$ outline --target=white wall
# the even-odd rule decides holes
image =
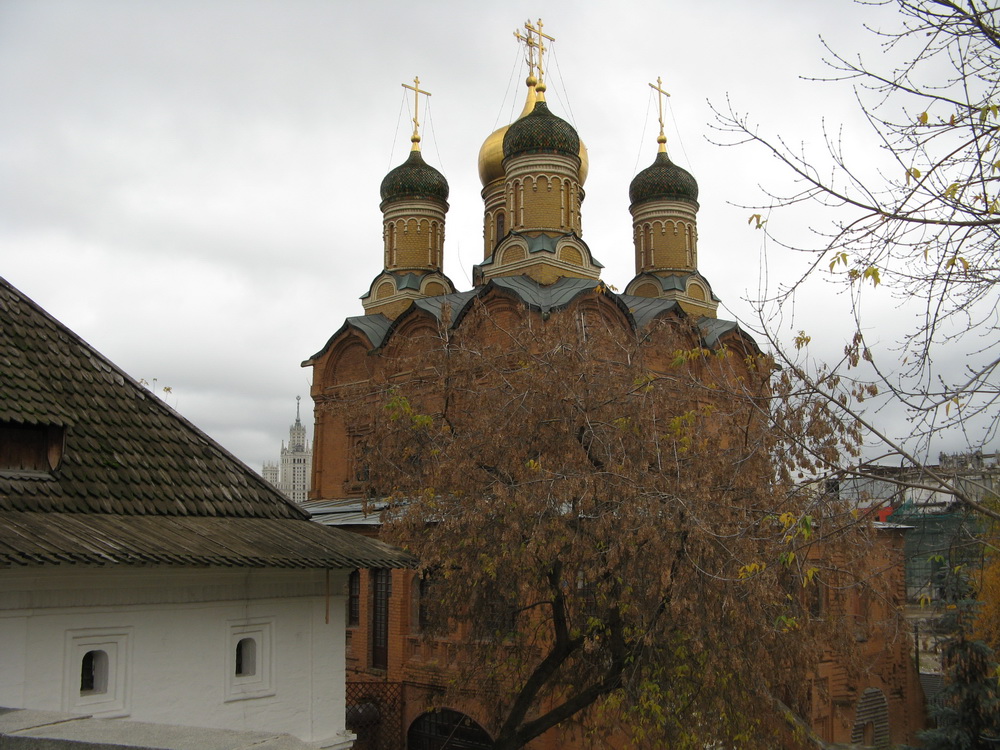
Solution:
[[[289,733],[305,740],[334,745],[347,740],[344,721],[345,571],[182,569],[66,566],[34,570],[0,570],[0,706],[63,711],[170,724]],[[110,654],[109,687],[102,693],[80,695],[81,654],[97,648]],[[234,672],[236,640],[252,636],[257,644],[254,674],[238,677]]]

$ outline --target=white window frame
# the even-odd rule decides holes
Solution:
[[[276,692],[273,676],[273,639],[274,623],[273,618],[251,620],[229,621],[226,643],[226,702],[273,696]],[[254,643],[254,673],[236,674],[236,656],[238,644],[245,639],[252,639]]]
[[[75,629],[66,631],[63,686],[63,711],[75,713],[84,713],[103,718],[121,718],[131,714],[131,694],[130,690],[132,627],[103,629]],[[86,654],[92,651],[104,651],[107,661],[106,683],[101,691],[81,691],[82,662]]]

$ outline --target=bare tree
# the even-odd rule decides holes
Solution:
[[[870,153],[848,159],[839,134],[825,126],[826,150],[821,154],[793,145],[788,136],[766,136],[747,116],[729,108],[717,111],[720,138],[728,145],[751,144],[768,151],[795,180],[789,192],[768,191],[769,202],[750,218],[773,242],[811,255],[805,273],[765,292],[759,302],[760,334],[768,339],[778,361],[797,377],[803,389],[837,404],[847,418],[857,420],[881,448],[881,457],[924,468],[925,487],[950,493],[971,508],[997,516],[949,478],[926,467],[934,436],[945,430],[961,431],[976,448],[996,437],[1000,418],[1000,327],[997,282],[1000,277],[1000,91],[1000,36],[997,5],[985,0],[893,0],[900,13],[899,30],[879,33],[883,52],[875,62],[829,50],[830,80],[852,84],[883,168],[873,174]],[[810,332],[800,332],[793,344],[785,343],[779,330],[799,290],[819,276],[846,291],[853,304],[855,331],[840,360],[811,367],[804,356]],[[869,339],[883,321],[862,312],[862,299],[891,297],[891,304],[916,311],[916,321],[893,349],[879,348]],[[808,246],[772,231],[777,209],[789,209],[803,203],[826,210],[829,230],[812,225],[820,241]],[[893,432],[873,404],[901,406],[909,416],[905,430]]]

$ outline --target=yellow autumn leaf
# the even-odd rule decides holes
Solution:
[[[846,266],[848,262],[848,257],[846,252],[841,251],[841,252],[835,254],[832,259],[829,266],[830,270],[833,271],[835,267],[838,263],[842,264]]]

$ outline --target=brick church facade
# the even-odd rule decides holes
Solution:
[[[354,422],[345,400],[366,383],[392,381],[404,360],[445,330],[458,331],[484,309],[495,320],[547,319],[563,314],[584,316],[593,310],[632,331],[649,332],[668,324],[684,329],[690,347],[755,354],[758,347],[735,323],[717,318],[718,299],[698,269],[698,185],[692,175],[669,160],[662,124],[654,162],[635,177],[629,191],[636,275],[619,294],[600,280],[601,266],[582,237],[581,212],[588,166],[586,149],[573,127],[549,111],[540,66],[534,66],[527,80],[527,100],[519,119],[488,136],[478,156],[483,202],[484,257],[472,270],[474,289],[459,292],[442,270],[448,185],[443,175],[424,161],[416,128],[409,157],[382,180],[383,266],[362,298],[365,314],[349,319],[305,365],[313,369],[312,395],[316,409],[312,487],[306,507],[316,520],[370,536],[379,534],[378,513],[364,504],[366,424]],[[472,696],[443,710],[428,711],[448,676],[456,651],[453,638],[429,638],[421,635],[420,579],[412,570],[358,570],[350,579],[348,595],[348,718],[362,750],[405,747],[415,750],[488,747],[492,729],[482,715],[480,698]],[[819,656],[809,723],[816,743],[863,742],[881,747],[912,740],[923,719],[922,699],[904,632],[892,643],[865,643],[870,662],[879,667],[864,685],[848,675],[833,652]],[[529,745],[533,748],[590,747],[584,740],[552,731]],[[822,607],[869,612],[847,597],[824,592]],[[886,563],[899,553],[903,530],[883,529]],[[902,597],[902,568],[892,562],[886,569],[901,580],[892,590]],[[881,602],[884,617],[895,617],[894,602]]]

